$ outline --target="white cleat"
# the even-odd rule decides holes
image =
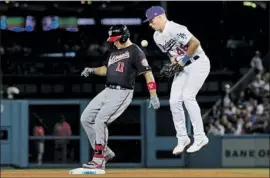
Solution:
[[[198,151],[204,146],[208,144],[209,140],[205,135],[202,139],[197,139],[196,141],[196,138],[194,142],[187,150],[188,153],[193,153]]]
[[[189,145],[190,144],[190,140],[191,139],[188,138],[184,139],[180,141],[179,139],[178,144],[174,149],[173,152],[174,155],[178,155],[182,153],[184,151],[185,147]]]

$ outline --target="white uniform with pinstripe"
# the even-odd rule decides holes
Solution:
[[[200,108],[196,100],[196,96],[210,72],[210,62],[208,58],[204,52],[201,46],[199,46],[191,59],[191,63],[187,66],[184,67],[184,71],[179,74],[175,76],[172,84],[170,96],[170,108],[173,116],[173,120],[176,131],[176,136],[178,140],[179,149],[174,150],[174,153],[183,151],[184,147],[190,143],[187,133],[184,110],[183,105],[184,103],[188,112],[193,128],[195,142],[201,143],[201,145],[209,141],[208,140],[205,135],[204,130],[203,123],[201,115]],[[167,53],[171,56],[176,56],[180,57],[186,55],[188,43],[193,36],[185,26],[177,24],[172,21],[167,21],[163,32],[155,31],[154,36],[154,40],[157,45],[161,50],[162,52]],[[190,152],[193,152],[193,150],[197,150],[198,146],[194,149],[190,148]],[[204,143],[200,142],[200,140],[204,140]]]

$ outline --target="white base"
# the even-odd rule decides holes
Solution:
[[[73,169],[69,171],[69,174],[105,174],[105,170],[101,169],[95,169],[81,168],[75,168],[77,169]]]

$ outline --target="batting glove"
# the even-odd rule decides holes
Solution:
[[[152,105],[154,109],[158,109],[160,106],[160,104],[159,99],[157,95],[152,95],[150,98],[149,108],[151,108]]]
[[[94,68],[86,68],[82,71],[81,76],[87,77],[91,74],[94,73]]]

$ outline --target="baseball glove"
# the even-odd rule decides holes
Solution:
[[[183,67],[177,63],[172,63],[174,64],[169,63],[167,64],[165,64],[161,70],[160,73],[161,77],[163,77],[170,78],[175,76],[175,74],[179,74],[182,70],[183,72]]]

